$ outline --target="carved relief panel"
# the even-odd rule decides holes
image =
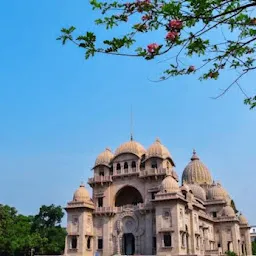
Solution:
[[[78,233],[79,231],[79,219],[78,215],[74,215],[72,216],[71,227],[71,232],[74,233]]]
[[[91,234],[93,231],[93,227],[92,214],[90,213],[88,213],[86,217],[86,233]]]
[[[172,220],[171,209],[169,208],[165,208],[163,209],[162,218],[162,223],[161,228],[165,229],[166,228],[170,228],[172,225]]]

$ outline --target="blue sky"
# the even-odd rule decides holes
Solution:
[[[136,59],[100,56],[88,61],[84,60],[82,51],[72,46],[63,47],[55,40],[59,33],[60,28],[75,24],[81,32],[87,29],[93,29],[103,37],[110,35],[102,29],[97,29],[92,22],[95,17],[87,1],[48,1],[36,1],[28,0],[24,3],[20,1],[2,1],[0,6],[1,28],[0,53],[0,116],[1,120],[0,131],[0,202],[14,206],[23,214],[35,214],[41,205],[53,203],[64,206],[82,180],[86,181],[92,174],[90,170],[97,155],[107,147],[114,149],[120,144],[128,140],[130,131],[130,109],[132,104],[134,115],[134,138],[147,147],[158,137],[168,147],[176,163],[179,177],[189,160],[194,147],[202,160],[209,168],[215,180],[221,180],[222,185],[227,189],[239,208],[248,218],[251,224],[255,224],[256,208],[253,203],[255,199],[255,182],[256,178],[255,165],[255,135],[256,113],[243,105],[243,96],[237,88],[232,88],[228,94],[216,101],[209,98],[216,95],[231,81],[233,74],[226,74],[217,82],[199,82],[194,76],[177,78],[160,83],[151,83],[149,78],[154,77],[161,69],[161,65]],[[245,77],[242,84],[247,92],[253,92],[253,75]]]

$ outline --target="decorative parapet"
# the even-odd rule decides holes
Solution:
[[[92,178],[89,178],[88,183],[89,185],[100,184],[107,183],[111,183],[112,181],[112,176],[96,176]]]
[[[147,169],[140,172],[139,176],[140,178],[144,178],[152,176],[164,176],[168,174],[172,175],[172,170],[169,170],[165,168],[150,168],[152,169]]]
[[[118,214],[123,212],[136,211],[140,211],[151,210],[153,205],[149,204],[146,205],[142,203],[141,204],[133,205],[126,205],[118,207],[114,207],[110,206],[106,207],[96,207],[93,213],[93,214],[102,215],[111,215]]]
[[[113,207],[110,206],[106,207],[96,207],[93,213],[93,214],[98,215],[110,215],[110,216],[115,214],[116,213],[115,208],[117,207]]]
[[[222,216],[215,218],[215,222],[233,222],[234,221],[239,222],[239,219],[235,216]]]
[[[113,177],[130,176],[135,175],[139,175],[140,170],[136,167],[132,168],[130,167],[126,169],[123,168],[119,170],[114,170],[113,175]]]
[[[67,210],[75,208],[88,208],[93,210],[94,208],[94,203],[92,201],[84,202],[74,201],[70,201],[72,202],[69,202],[65,208]]]

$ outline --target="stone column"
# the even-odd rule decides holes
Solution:
[[[247,255],[252,255],[251,241],[249,229],[248,227],[247,230],[245,232],[245,243],[246,251]]]
[[[221,243],[222,251],[223,255],[228,249],[227,246],[227,242],[226,235],[224,230],[219,231],[221,232]]]
[[[144,254],[149,255],[153,254],[152,253],[152,236],[153,238],[152,229],[153,231],[152,222],[152,215],[151,213],[147,213],[145,216],[145,233],[144,238],[145,236],[144,245],[145,243],[144,250]]]
[[[120,249],[121,245],[121,242],[120,235],[119,233],[116,237],[117,249],[117,255],[121,255],[121,247]]]
[[[239,254],[238,239],[237,233],[236,232],[237,230],[235,225],[233,225],[231,229],[232,242],[234,243],[232,243],[233,247],[233,251],[237,254]]]
[[[191,229],[190,235],[191,239],[190,242],[191,240],[190,252],[193,254],[197,253],[196,252],[196,243],[195,238],[196,240],[195,235],[195,224],[194,220],[193,211],[191,211],[190,214],[190,231]]]
[[[140,254],[140,237],[139,236],[135,236],[135,254]]]

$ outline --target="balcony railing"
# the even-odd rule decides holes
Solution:
[[[135,205],[126,205],[118,207],[110,207],[112,206],[104,207],[96,207],[94,211],[94,213],[99,214],[109,214],[122,213],[124,211],[129,211],[127,210],[133,211],[144,210],[150,207],[142,203]]]
[[[150,168],[152,169],[147,169],[140,172],[140,177],[156,176],[159,176],[168,174],[172,174],[172,171],[165,168]]]
[[[88,183],[88,184],[103,183],[107,183],[112,182],[112,176],[96,176],[92,178],[89,178]]]
[[[130,167],[125,169],[123,168],[119,170],[114,170],[113,175],[115,177],[127,175],[137,175],[139,173],[139,169],[135,167],[133,168]]]

